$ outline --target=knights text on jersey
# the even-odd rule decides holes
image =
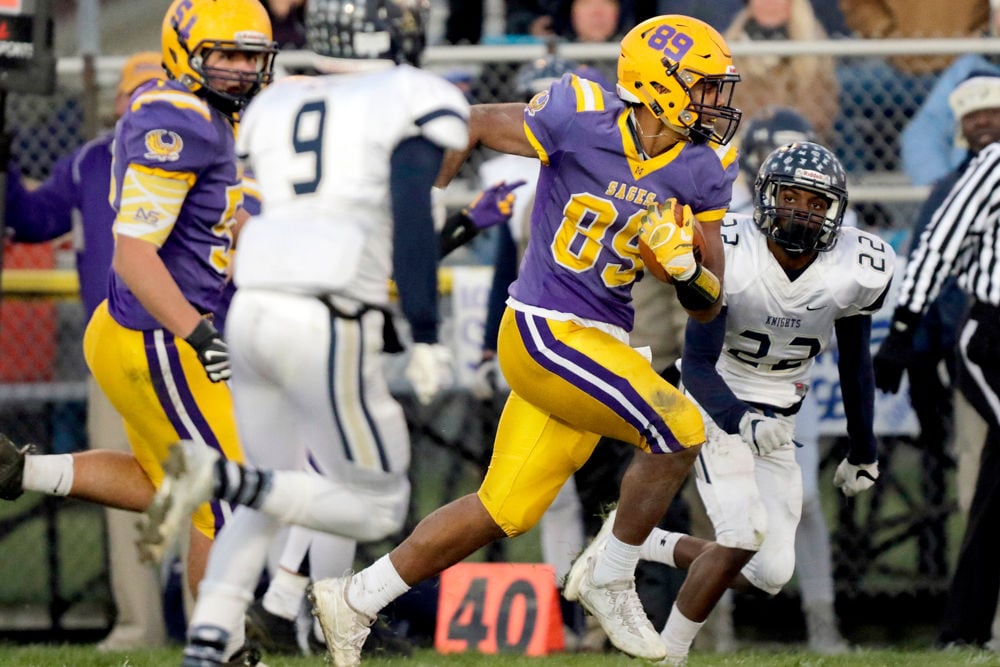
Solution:
[[[386,303],[392,256],[393,223],[389,189],[391,156],[400,142],[421,136],[444,149],[464,149],[468,142],[469,105],[457,87],[431,73],[405,65],[375,72],[313,77],[289,77],[270,86],[252,101],[242,119],[236,152],[247,160],[261,187],[262,213],[248,222],[241,232],[235,278],[238,286],[321,292],[338,291],[369,303]]]
[[[188,301],[203,313],[215,312],[224,287],[232,242],[232,225],[236,210],[242,201],[241,182],[235,161],[234,132],[230,121],[177,82],[154,81],[134,93],[129,109],[116,125],[110,199],[118,212],[114,233],[143,238],[159,245],[159,254]],[[162,326],[141,304],[124,282],[112,271],[109,286],[109,307],[112,317],[124,327],[139,330],[151,330]],[[158,221],[157,197],[184,196],[176,221]],[[164,178],[178,184],[177,192],[163,193],[152,182],[162,183]]]
[[[728,215],[723,223],[722,234],[726,257],[725,302],[727,309],[726,333],[717,369],[736,396],[745,401],[783,407],[793,406],[808,386],[813,359],[830,345],[836,319],[877,311],[894,274],[895,255],[890,245],[872,234],[853,228],[842,228],[837,244],[830,251],[818,253],[816,260],[794,281],[790,280],[767,247],[767,241],[750,216]]]
[[[737,164],[725,166],[711,146],[682,142],[657,157],[642,159],[628,125],[629,110],[616,96],[575,75],[567,75],[530,101],[525,114],[525,130],[542,163],[532,215],[529,245],[510,295],[521,303],[631,329],[633,321],[630,291],[639,271],[638,234],[641,219],[649,205],[675,197],[698,213],[723,212],[728,206]]]

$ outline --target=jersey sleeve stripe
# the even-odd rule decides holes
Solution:
[[[119,208],[113,227],[113,233],[149,241],[160,247],[164,243],[179,215],[190,187],[188,181],[156,173],[161,170],[142,169],[133,164],[126,171],[123,180]]]
[[[527,123],[524,123],[524,130],[526,137],[536,152],[543,165],[548,166],[549,164],[549,157],[547,152],[538,140]]]
[[[738,154],[737,148],[733,145],[720,146],[722,145],[716,147],[715,153],[716,152],[724,169],[727,168],[737,160]]]
[[[141,173],[150,175],[158,178],[169,179],[176,181],[181,181],[186,184],[186,188],[189,189],[195,185],[197,178],[196,173],[185,171],[173,171],[147,165],[135,163],[130,163],[128,169]]]
[[[595,83],[573,74],[571,82],[576,96],[576,108],[577,112],[591,111],[604,111],[604,98],[602,89]]]

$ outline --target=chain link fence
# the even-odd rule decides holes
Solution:
[[[825,437],[821,487],[832,529],[838,596],[848,602],[871,598],[898,602],[893,608],[903,620],[912,607],[902,603],[927,595],[936,601],[947,584],[963,520],[956,515],[950,455],[944,450],[930,454],[916,448],[910,435],[885,434],[882,440],[883,475],[874,494],[847,503],[832,493],[832,468],[842,455],[843,438]],[[4,287],[0,306],[0,430],[18,442],[35,442],[43,453],[76,451],[87,447],[84,424],[87,373],[80,348],[84,326],[82,307],[71,291],[47,289],[38,272],[73,272],[73,244],[66,240],[28,247],[8,244],[3,259]],[[815,90],[811,94],[836,96],[838,101],[829,142],[849,168],[853,201],[862,207],[862,218],[888,234],[908,229],[927,188],[910,185],[899,167],[899,134],[930,91],[935,76],[905,77],[890,70],[884,58],[898,53],[1000,54],[1000,40],[887,41],[830,40],[828,43],[753,43],[732,45],[738,63],[743,59],[821,55],[835,60],[840,91]],[[75,502],[42,499],[33,493],[16,502],[0,504],[0,550],[5,554],[0,578],[0,626],[66,632],[75,627],[105,628],[113,617],[113,604],[107,591],[102,516],[99,509]],[[50,97],[10,94],[6,117],[15,161],[25,176],[44,179],[55,161],[87,140],[98,120],[106,127],[123,57],[99,57],[91,63],[75,58],[59,60],[57,92]],[[446,452],[454,464],[445,480],[422,484],[424,501],[432,506],[457,495],[462,485],[474,485],[488,450],[493,407],[473,402],[464,390],[453,393],[434,408],[424,411],[406,397],[415,450]],[[477,103],[514,100],[512,76],[521,65],[547,52],[545,45],[433,47],[426,54],[426,67],[442,74],[463,74],[471,83],[471,96]],[[610,82],[615,81],[615,45],[560,45],[560,56],[592,66]],[[476,169],[486,151],[477,151],[444,196],[449,207],[463,206],[476,191]],[[292,68],[308,59],[301,53],[281,54],[278,66]],[[430,479],[415,456],[415,488]],[[458,253],[460,263],[482,261],[483,253]],[[465,422],[472,410],[477,425],[474,429]],[[405,383],[397,382],[401,394],[407,392]],[[392,91],[385,91],[387,104],[392,102]]]

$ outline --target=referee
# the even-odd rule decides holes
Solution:
[[[958,387],[987,424],[988,430],[982,453],[979,474],[961,550],[949,593],[939,640],[943,644],[984,646],[991,641],[991,627],[1000,591],[1000,471],[1000,257],[1000,77],[975,75],[959,84],[948,99],[959,121],[961,133],[974,155],[912,247],[889,332],[873,361],[877,388],[895,393],[908,359],[912,356],[914,331],[949,276],[955,275],[959,286],[970,298],[969,312],[958,338]]]

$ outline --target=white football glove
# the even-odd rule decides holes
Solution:
[[[833,480],[835,486],[840,489],[846,497],[851,497],[872,487],[879,476],[878,462],[857,465],[851,464],[845,457],[837,467]]]
[[[427,406],[441,390],[451,386],[453,382],[453,375],[450,354],[447,348],[441,344],[415,343],[410,348],[410,358],[405,371],[405,376],[412,386],[416,397],[420,403]]]
[[[485,401],[490,399],[495,395],[503,380],[496,354],[491,357],[485,357],[480,361],[475,370],[475,374],[472,381],[471,392],[476,399]]]
[[[790,423],[775,417],[770,417],[751,411],[745,412],[739,423],[739,432],[741,437],[751,448],[757,456],[764,456],[781,447],[791,445],[794,432],[793,427]]]

